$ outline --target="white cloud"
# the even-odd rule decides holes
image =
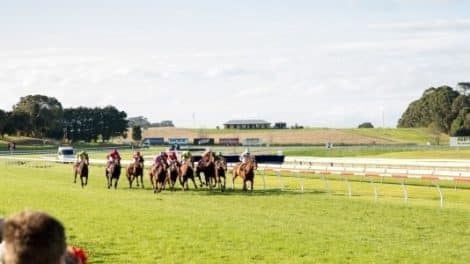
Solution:
[[[466,31],[470,30],[470,19],[458,19],[448,20],[441,19],[437,20],[428,21],[398,22],[390,23],[374,24],[370,25],[369,29],[380,31],[430,31],[432,32],[437,31],[441,32],[443,31],[447,32],[450,31]]]

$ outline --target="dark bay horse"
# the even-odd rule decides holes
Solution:
[[[207,186],[211,189],[216,186],[217,180],[216,178],[215,163],[211,161],[206,162],[204,161],[200,161],[196,169],[196,176],[198,177],[201,184],[201,188],[204,184]],[[203,175],[204,173],[205,183],[202,182],[200,174],[202,171]]]
[[[143,179],[143,174],[144,170],[143,163],[138,161],[139,160],[134,160],[134,162],[132,163],[127,167],[126,174],[127,177],[129,182],[129,188],[132,188],[132,185],[135,178],[136,180],[136,186],[139,187],[139,176],[140,178],[141,188],[144,188]]]
[[[149,174],[151,182],[153,187],[154,193],[161,192],[166,182],[167,177],[167,173],[165,165],[155,166],[155,165],[151,167],[150,174]]]
[[[174,190],[174,186],[176,182],[180,175],[180,171],[177,162],[171,162],[167,170],[167,177],[166,182],[168,182],[170,186],[170,190],[172,191]]]
[[[78,163],[74,164],[74,183],[76,183],[77,174],[78,175],[80,175],[81,184],[82,188],[87,185],[88,179],[89,170],[87,162],[84,160],[83,160]]]
[[[252,192],[253,188],[254,176],[255,176],[254,172],[257,168],[257,163],[254,157],[252,157],[244,164],[240,163],[236,165],[233,169],[232,185],[232,189],[234,189],[234,182],[237,177],[238,177],[242,178],[243,182],[243,190],[246,191],[247,189],[247,182],[250,182],[250,189]]]
[[[225,160],[223,159],[219,159],[215,161],[215,178],[218,183],[221,190],[222,191],[224,191],[226,186],[226,177],[227,165]],[[223,183],[222,181],[223,178]]]
[[[195,189],[197,189],[197,186],[194,178],[194,174],[193,163],[191,160],[187,160],[186,162],[185,160],[181,166],[180,184],[182,185],[184,191],[186,188],[186,190],[189,189],[189,185],[188,180],[191,179],[194,185]]]
[[[114,183],[114,187],[116,190],[121,172],[121,166],[119,161],[117,160],[116,160],[105,170],[105,174],[107,179],[107,186],[109,190],[113,184],[113,179],[115,180]]]

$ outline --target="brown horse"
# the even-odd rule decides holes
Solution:
[[[154,192],[154,193],[161,192],[166,182],[167,177],[166,166],[162,165],[159,166],[153,165],[150,171],[150,180],[152,184]]]
[[[222,192],[223,190],[224,192],[226,185],[226,177],[227,165],[225,159],[219,159],[215,161],[215,178],[217,181]],[[222,180],[223,178],[223,182],[222,184]]]
[[[73,171],[74,169],[74,183],[76,183],[77,175],[80,175],[81,184],[82,188],[87,185],[88,179],[89,169],[86,160],[82,160],[79,162],[74,164]]]
[[[113,179],[115,180],[114,183],[114,187],[116,190],[121,172],[121,166],[119,160],[115,160],[114,162],[110,164],[109,168],[106,168],[105,171],[105,175],[107,179],[107,186],[109,190],[113,184]]]
[[[197,168],[196,169],[196,175],[201,183],[201,188],[204,184],[207,186],[211,189],[216,186],[217,181],[216,177],[215,166],[214,162],[211,161],[205,162],[201,160],[198,164]],[[202,171],[203,175],[204,173],[205,183],[202,182],[200,174]]]
[[[143,170],[144,172],[143,162],[139,162],[138,160],[134,160],[134,162],[129,165],[126,171],[126,175],[128,179],[129,183],[129,188],[132,188],[132,184],[135,178],[136,180],[136,186],[139,187],[139,176],[140,178],[141,187],[144,188],[143,179]]]
[[[258,169],[257,168],[257,163],[254,157],[252,157],[244,164],[240,163],[236,165],[233,169],[232,185],[232,189],[234,189],[234,182],[237,177],[238,177],[242,178],[243,182],[243,190],[246,191],[247,189],[247,182],[250,182],[250,188],[251,192],[253,189],[254,175],[255,177],[254,170]]]
[[[168,182],[170,186],[170,190],[173,191],[174,191],[174,186],[178,178],[180,178],[180,169],[177,162],[173,161],[175,162],[171,162],[169,166],[167,171],[167,175],[166,182]]]
[[[191,179],[194,185],[195,189],[197,189],[197,186],[194,177],[194,173],[193,164],[192,160],[187,160],[186,162],[185,160],[181,166],[180,184],[182,185],[184,191],[185,190],[189,189],[189,187],[188,180]]]

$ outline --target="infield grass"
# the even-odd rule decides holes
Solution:
[[[83,247],[89,252],[89,263],[443,263],[467,263],[470,258],[470,189],[444,188],[445,206],[440,208],[436,189],[427,183],[407,186],[410,197],[408,202],[404,203],[402,187],[396,181],[377,184],[379,196],[376,201],[372,194],[372,186],[365,178],[352,182],[353,197],[346,196],[346,183],[338,176],[331,177],[328,182],[330,192],[326,194],[324,182],[314,175],[287,175],[281,178],[271,174],[265,177],[267,190],[263,191],[263,177],[257,174],[255,190],[252,194],[240,191],[240,182],[236,184],[237,191],[228,190],[224,193],[199,190],[165,192],[155,195],[149,188],[148,175],[145,179],[146,189],[129,189],[123,177],[117,190],[106,190],[102,167],[91,166],[90,185],[83,189],[72,182],[70,165],[37,163],[26,163],[22,165],[0,163],[0,214],[7,215],[27,208],[46,211],[60,219],[65,225],[69,244]],[[305,185],[304,194],[300,190],[301,182]]]

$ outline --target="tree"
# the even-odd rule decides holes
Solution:
[[[0,109],[0,135],[2,139],[4,138],[5,130],[5,128],[7,124],[8,120],[8,116],[6,112]]]
[[[128,123],[130,127],[136,126],[140,126],[140,127],[145,129],[149,127],[151,124],[146,117],[140,116],[136,116],[138,117],[132,117],[128,118]]]
[[[470,82],[459,82],[457,85],[458,88],[460,93],[464,95],[468,95],[468,91],[470,90]]]
[[[401,117],[398,123],[398,127],[427,127],[434,122],[437,127],[442,131],[448,133],[455,115],[452,112],[453,101],[459,96],[459,93],[448,86],[442,86],[437,88],[432,87],[426,90],[425,91],[420,99],[412,102],[408,107]]]
[[[62,105],[56,98],[43,95],[28,95],[20,98],[20,100],[13,108],[13,113],[25,113],[28,117],[27,123],[24,127],[24,131],[27,135],[44,138],[46,135],[50,134],[58,129],[63,113]]]
[[[361,124],[357,127],[360,128],[374,128],[373,124],[369,122],[365,122]]]
[[[16,112],[10,111],[12,112],[7,112],[7,121],[4,128],[4,134],[12,135],[15,134],[19,133],[25,135],[26,135],[28,128],[29,116],[27,113],[21,112]]]
[[[120,136],[126,136],[127,126],[126,113],[117,109],[113,106],[108,106],[104,108],[85,108],[87,107],[69,108],[64,110],[64,114],[63,125],[65,129],[66,138],[71,141],[83,140],[87,142],[96,141],[100,138],[104,141],[108,141],[111,137]]]
[[[470,107],[464,107],[459,113],[455,120],[452,123],[450,133],[451,136],[470,136]]]
[[[132,139],[135,141],[140,141],[142,138],[142,130],[140,126],[133,126],[132,129]]]

